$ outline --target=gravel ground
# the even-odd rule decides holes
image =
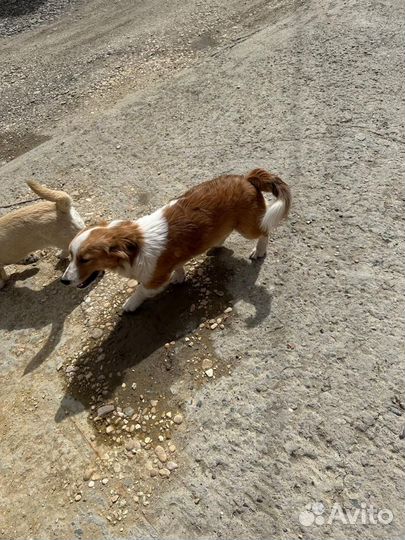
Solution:
[[[0,38],[6,36],[10,36],[46,23],[52,22],[56,19],[70,7],[76,3],[75,0],[2,0],[0,7]]]
[[[129,5],[115,18],[94,10],[100,3],[78,4],[76,20],[62,14],[58,22],[6,38],[0,55],[18,68],[30,53],[34,66],[52,35],[84,36],[89,14],[101,19],[100,28],[87,28],[88,45],[84,52],[82,36],[69,51],[61,43],[43,59],[44,72],[34,69],[28,78],[5,90],[5,99],[14,104],[1,119],[4,131],[50,138],[14,159],[4,154],[0,177],[4,205],[31,197],[21,180],[34,175],[50,186],[66,187],[86,221],[146,214],[193,184],[222,172],[243,172],[256,165],[278,172],[292,187],[295,202],[289,221],[274,233],[267,258],[261,265],[246,259],[252,245],[235,234],[216,257],[203,257],[189,265],[186,284],[171,288],[132,316],[120,316],[120,305],[136,284],[109,275],[89,291],[71,291],[59,285],[61,266],[52,250],[45,251],[37,264],[17,268],[12,282],[1,294],[0,506],[2,538],[212,538],[399,539],[404,537],[403,490],[404,478],[403,303],[403,117],[403,4],[395,1],[372,6],[359,1],[263,2],[247,7],[237,0],[228,6],[187,2],[180,13],[155,11],[154,3]],[[73,99],[68,112],[59,112],[58,97],[41,97],[37,109],[30,111],[26,97],[42,80],[59,95],[66,83],[64,66],[100,48],[107,50],[130,29],[140,39],[136,60],[143,66],[144,30],[159,22],[166,27],[167,56],[175,55],[174,36],[182,26],[212,26],[199,48],[183,42],[187,54],[177,68],[149,70],[130,92],[126,80],[84,101],[80,91]],[[75,88],[84,88],[112,69],[107,58],[76,79]],[[37,44],[37,52],[21,49],[21,43]]]

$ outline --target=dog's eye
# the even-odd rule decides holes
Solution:
[[[90,262],[90,259],[82,258],[80,258],[79,263],[81,264],[85,264]]]

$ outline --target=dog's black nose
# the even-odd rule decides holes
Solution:
[[[70,280],[62,277],[60,280],[62,284],[67,285],[68,285],[72,282]]]

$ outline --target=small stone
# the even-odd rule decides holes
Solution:
[[[105,430],[107,434],[111,434],[110,433],[114,432],[114,427],[112,425],[108,425],[106,428],[106,430]]]
[[[141,449],[141,445],[139,441],[136,439],[130,439],[126,442],[125,446],[126,450],[131,451],[136,450],[134,451]]]
[[[100,406],[97,410],[97,415],[100,417],[106,416],[108,414],[113,411],[114,411],[115,408],[113,404],[105,404],[107,405]]]
[[[216,323],[211,324],[210,327],[211,330],[215,330],[217,328],[218,324],[219,323],[214,322]]]
[[[176,446],[174,444],[170,444],[169,447],[168,446],[170,452],[173,453],[176,451]]]
[[[107,478],[103,478],[101,481],[102,484],[105,485],[109,482],[109,479]]]
[[[153,468],[151,469],[150,470],[150,476],[152,477],[156,477],[159,473],[159,471],[157,469]]]
[[[97,339],[100,338],[103,334],[104,333],[102,329],[98,328],[94,328],[90,333],[90,335],[93,339]]]
[[[167,461],[167,456],[165,451],[163,447],[161,446],[156,446],[155,451],[155,453],[159,460],[163,463]]]
[[[90,480],[90,479],[96,470],[92,467],[88,467],[84,472],[83,475],[83,480],[86,481]]]
[[[172,471],[178,468],[177,462],[176,464],[174,461],[169,461],[166,466],[169,471]]]
[[[173,419],[174,423],[177,424],[181,424],[183,422],[183,418],[181,414],[176,414]]]
[[[134,410],[132,407],[127,407],[123,409],[123,411],[124,415],[128,417],[132,417],[135,411]]]
[[[161,468],[163,469],[159,469],[159,472],[160,476],[167,478],[170,476],[170,471],[166,468]]]
[[[75,495],[75,501],[77,501],[77,502],[81,500],[82,496],[79,492],[78,494]]]
[[[119,495],[117,494],[115,495],[113,495],[111,499],[112,503],[116,503],[118,501],[119,497]]]
[[[88,487],[93,488],[95,486],[95,482],[92,480],[91,479],[88,483]]]
[[[152,407],[156,407],[158,403],[158,400],[151,400],[150,403]]]
[[[207,358],[204,358],[202,362],[202,369],[205,371],[212,367],[213,363],[211,359]]]
[[[133,279],[130,279],[127,284],[129,286],[127,287],[133,288],[137,286],[138,285],[138,281]]]
[[[232,312],[233,311],[232,307],[229,307],[225,309],[226,310],[223,312],[227,314]]]
[[[146,437],[144,441],[146,445],[147,444],[149,444],[153,441],[152,440],[150,437]]]
[[[64,359],[60,357],[58,357],[56,363],[56,368],[58,372],[61,368],[62,368],[64,363]]]
[[[206,369],[205,373],[207,377],[212,378],[214,373],[212,368],[211,368],[207,370]]]

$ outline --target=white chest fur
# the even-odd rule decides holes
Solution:
[[[164,208],[161,208],[151,214],[138,219],[135,223],[139,226],[142,233],[144,242],[136,259],[130,268],[128,264],[128,273],[125,271],[126,276],[130,272],[130,277],[134,278],[141,282],[145,283],[150,280],[155,270],[157,261],[167,244],[168,228],[168,224],[163,212]]]

